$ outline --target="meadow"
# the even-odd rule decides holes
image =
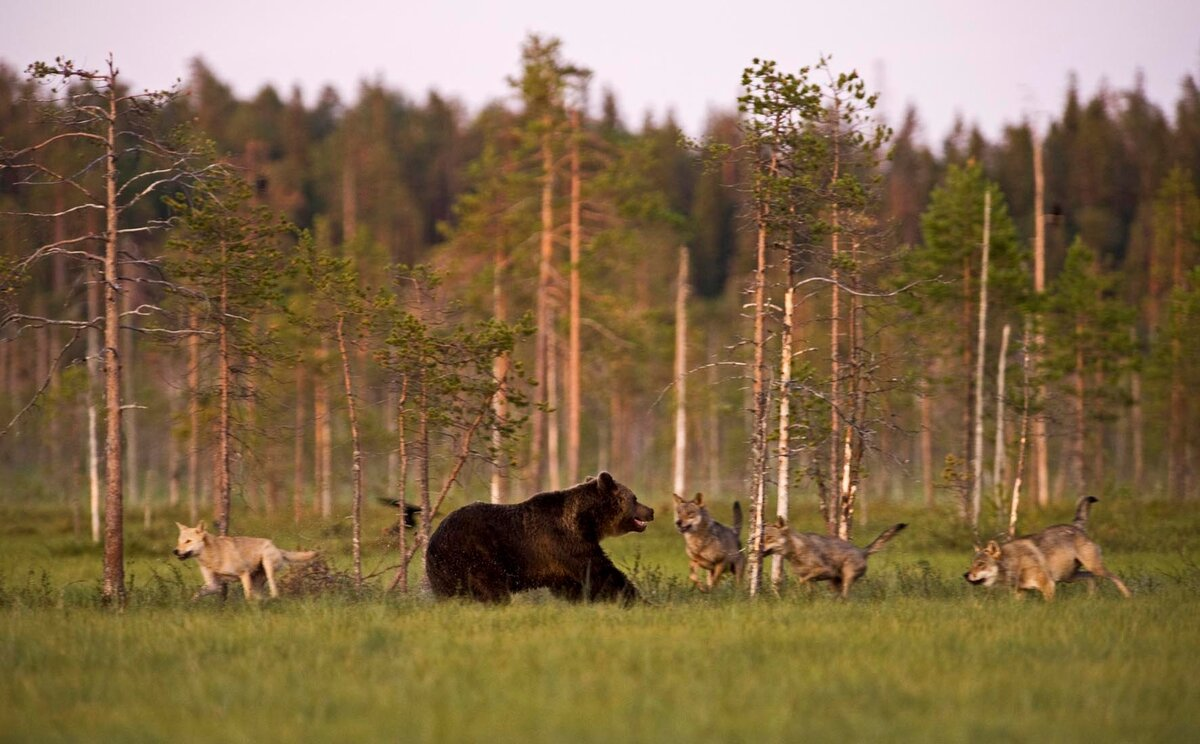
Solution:
[[[846,602],[834,599],[823,585],[811,592],[794,586],[750,600],[727,584],[709,596],[690,589],[682,546],[664,503],[647,533],[609,540],[605,548],[638,583],[648,600],[640,606],[570,605],[535,592],[501,608],[430,600],[416,588],[407,597],[383,593],[394,563],[382,531],[393,515],[381,505],[368,508],[366,570],[373,575],[361,593],[336,583],[326,592],[295,592],[275,601],[247,604],[237,591],[191,603],[199,571],[171,557],[177,515],[158,516],[147,531],[132,514],[127,529],[129,604],[120,614],[97,605],[100,549],[76,531],[66,509],[26,504],[0,507],[0,741],[664,741],[1195,741],[1200,735],[1200,539],[1200,505],[1113,496],[1094,506],[1091,528],[1109,563],[1135,593],[1128,602],[1106,583],[1091,597],[1083,584],[1064,585],[1054,604],[971,587],[960,578],[970,557],[970,540],[950,511],[928,511],[904,504],[871,504],[870,521],[856,530],[860,545],[896,520],[911,527],[871,560],[870,571]],[[234,526],[243,534],[269,534],[284,548],[320,548],[338,572],[350,567],[346,525],[247,516]],[[1025,529],[1070,519],[1070,503],[1024,517]],[[815,530],[815,520],[797,512],[799,527]],[[715,516],[728,520],[728,504],[716,504]]]

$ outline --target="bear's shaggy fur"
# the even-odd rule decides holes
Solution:
[[[630,532],[642,532],[653,518],[653,509],[638,502],[635,494],[603,471],[597,477],[565,490],[538,494],[521,503],[506,506],[477,502],[450,513],[434,532],[428,544],[426,570],[433,593],[439,597],[465,596],[483,602],[504,602],[515,592],[546,587],[556,596],[574,601],[599,599],[629,601],[639,598],[636,588],[602,551],[600,540]]]

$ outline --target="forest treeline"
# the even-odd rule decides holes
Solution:
[[[69,503],[82,530],[105,470],[100,433],[119,404],[123,504],[141,515],[213,516],[225,527],[241,508],[332,518],[372,497],[406,498],[434,509],[443,498],[513,500],[608,469],[657,504],[673,489],[764,501],[770,483],[797,509],[819,508],[831,531],[849,531],[854,510],[876,496],[948,502],[1001,524],[1015,488],[1040,501],[1112,490],[1183,498],[1197,496],[1199,391],[1200,93],[1194,76],[1182,79],[1174,111],[1151,103],[1141,85],[1086,96],[1072,83],[1060,110],[1006,127],[995,140],[960,122],[940,144],[925,141],[917,110],[883,122],[869,83],[825,58],[794,74],[756,60],[743,74],[744,99],[711,116],[698,141],[689,141],[671,118],[629,123],[614,92],[598,91],[555,39],[528,38],[508,97],[475,112],[435,92],[419,100],[379,83],[363,83],[352,101],[327,88],[313,99],[268,87],[242,100],[198,58],[178,95],[134,92],[137,72],[87,75],[66,62],[0,70],[0,238],[5,281],[0,369],[0,459],[9,498]],[[120,347],[120,377],[102,387],[100,370]],[[116,198],[104,209],[105,178]]]

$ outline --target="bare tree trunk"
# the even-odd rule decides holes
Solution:
[[[105,347],[104,355],[106,423],[106,456],[105,541],[102,597],[105,603],[124,607],[126,597],[124,582],[122,445],[121,437],[122,411],[120,384],[121,380],[120,301],[121,288],[118,273],[118,219],[116,154],[117,92],[116,71],[110,57],[109,64],[108,113],[106,139],[106,213],[107,219],[104,268]]]
[[[837,535],[838,515],[840,511],[840,485],[842,478],[842,444],[841,440],[842,422],[842,413],[840,376],[842,372],[840,354],[841,341],[840,316],[840,213],[836,203],[832,206],[831,225],[831,272],[830,329],[830,394],[829,471],[828,482],[834,490],[828,504],[828,510],[825,516],[827,533],[831,535]],[[833,182],[839,177],[839,149],[835,146],[834,157]]]
[[[1043,142],[1035,131],[1033,146],[1035,191],[1034,200],[1034,225],[1035,229],[1034,252],[1034,290],[1039,297],[1045,292],[1045,230],[1044,197]],[[1048,444],[1046,418],[1042,407],[1047,399],[1044,385],[1039,385],[1037,392],[1038,407],[1033,418],[1033,444],[1038,506],[1044,508],[1049,504],[1050,494]],[[1042,320],[1040,315],[1033,318],[1034,332],[1032,365],[1035,371],[1040,371],[1041,357],[1045,342],[1042,330]]]
[[[927,508],[933,508],[935,504],[934,489],[933,432],[931,387],[930,380],[926,377],[921,379],[921,389],[919,395],[919,402],[921,422],[920,441],[920,447],[922,466],[922,483],[924,500]]]
[[[425,382],[423,376],[418,379],[419,389],[419,411],[417,436],[421,454],[418,473],[419,503],[421,511],[419,542],[423,567],[427,565],[427,549],[431,534],[434,516],[430,496],[430,460],[431,456],[429,434],[429,405]],[[423,588],[428,589],[428,575],[426,571],[422,579]]]
[[[569,275],[569,327],[567,377],[567,483],[578,483],[580,472],[579,466],[581,411],[581,356],[580,323],[581,284],[580,273],[582,231],[581,224],[582,197],[581,193],[580,132],[580,111],[576,109],[571,112],[570,120],[572,131],[570,155],[570,204],[569,237],[570,264]]]
[[[142,469],[139,463],[140,450],[139,443],[133,357],[134,357],[133,328],[127,327],[121,330],[124,337],[123,347],[126,357],[122,365],[122,381],[124,405],[126,409],[123,419],[123,427],[125,435],[126,483],[127,502],[132,508],[141,505],[141,479]],[[126,313],[136,305],[135,289],[131,287],[126,290],[123,299],[123,309]],[[128,323],[134,323],[134,316],[130,315]]]
[[[545,445],[547,414],[544,408],[547,404],[548,386],[546,381],[551,332],[551,306],[553,243],[553,205],[554,165],[550,134],[545,133],[541,144],[542,162],[541,221],[538,287],[536,301],[536,323],[534,377],[536,385],[536,405],[532,415],[532,430],[529,469],[535,491],[541,491],[544,459],[542,449]]]
[[[178,387],[173,381],[167,388],[169,411],[166,443],[167,451],[168,491],[168,505],[173,512],[180,502],[180,452],[179,441],[175,431],[175,425],[180,415],[180,392]]]
[[[303,516],[304,492],[303,464],[304,454],[305,405],[306,401],[304,379],[304,367],[302,363],[297,363],[295,374],[295,391],[293,449],[293,522],[298,525],[301,521]]]
[[[780,332],[781,339],[780,360],[778,439],[777,448],[777,476],[776,515],[785,519],[789,517],[789,497],[791,462],[790,453],[790,387],[792,372],[795,292],[794,279],[794,267],[791,246],[786,246],[784,252],[786,287],[785,285],[783,322]],[[783,556],[772,555],[770,576],[772,586],[778,588],[783,578]]]
[[[751,509],[747,550],[748,556],[747,577],[750,596],[757,596],[761,584],[762,540],[766,483],[767,456],[768,398],[765,353],[766,278],[767,206],[759,207],[755,276],[753,288],[754,300],[754,359],[752,393],[753,397],[752,478]],[[775,168],[775,155],[771,162],[772,173]]]
[[[1025,462],[1030,419],[1029,415],[1030,381],[1030,348],[1031,316],[1026,315],[1022,341],[1022,388],[1023,396],[1020,436],[1019,441],[1017,462],[1011,499],[1007,534],[1010,539],[1015,536],[1019,510],[1022,480],[1025,468]]]
[[[493,466],[491,474],[490,495],[491,504],[504,503],[507,483],[507,460],[502,450],[503,434],[500,428],[508,418],[508,399],[507,382],[510,361],[507,353],[502,353],[493,360],[493,373],[498,385],[492,403],[495,419],[491,434],[492,447],[497,459]],[[493,314],[497,321],[507,322],[507,300],[504,290],[503,281],[507,264],[502,241],[496,239],[493,267]],[[578,337],[578,305],[573,303],[573,342],[577,347]],[[577,356],[574,364],[579,365]],[[573,262],[577,262],[577,257],[573,257]]]
[[[227,325],[228,315],[228,279],[224,267],[226,263],[227,245],[223,240],[220,245],[222,270],[219,301],[218,350],[219,359],[218,404],[218,457],[215,518],[220,536],[228,535],[231,509],[231,444],[232,430],[230,396],[232,364]]]
[[[101,331],[94,327],[87,329],[87,368],[88,378],[87,401],[88,431],[88,459],[90,522],[93,543],[99,543],[101,539],[101,490],[99,468],[99,452],[97,427],[98,421],[97,403],[101,394],[100,362],[101,358]],[[101,317],[101,296],[103,273],[89,269],[88,274],[87,303],[88,309],[87,313],[89,322]]]
[[[989,265],[991,196],[990,188],[986,188],[984,196],[984,219],[979,297],[977,343],[975,366],[974,425],[970,524],[974,532],[978,532],[982,492],[984,435],[983,428],[983,400],[984,366],[986,351],[986,337],[988,278]]]
[[[188,381],[189,433],[188,456],[188,507],[190,524],[196,524],[198,517],[198,505],[200,485],[200,429],[201,425],[200,386],[200,335],[194,332],[188,338]],[[198,326],[198,314],[194,309],[190,316],[189,324],[194,331]]]
[[[362,588],[362,559],[361,528],[363,493],[363,457],[359,434],[356,399],[353,388],[349,357],[345,340],[344,326],[345,316],[339,313],[336,326],[336,338],[341,361],[343,381],[348,410],[352,448],[352,475],[353,491],[351,515],[353,572],[356,588]]]
[[[318,349],[318,370],[314,378],[314,445],[316,450],[314,461],[315,483],[321,516],[325,519],[332,518],[332,430],[328,387],[324,375],[324,361],[329,356],[323,340]]]
[[[559,339],[555,329],[556,319],[555,308],[551,307],[549,314],[550,329],[547,338],[546,361],[546,376],[545,381],[547,410],[547,466],[549,489],[556,491],[561,488],[560,430],[559,391]]]
[[[396,494],[398,503],[397,525],[398,529],[398,552],[400,563],[397,572],[388,588],[389,593],[399,587],[401,593],[408,593],[408,567],[409,559],[405,520],[409,456],[407,448],[407,410],[409,379],[406,374],[403,379],[400,394],[396,406],[397,451],[399,463],[399,469]]]
[[[675,381],[676,399],[672,486],[673,492],[686,497],[685,476],[687,464],[687,412],[686,408],[687,342],[687,301],[689,286],[689,252],[687,246],[680,246],[675,309]]]
[[[1006,367],[1008,348],[1011,332],[1011,326],[1006,323],[1003,327],[997,369],[996,414],[996,433],[994,449],[993,472],[993,484],[992,488],[998,510],[1001,505],[1004,487],[1007,482],[1006,471],[1007,466],[1005,437]]]

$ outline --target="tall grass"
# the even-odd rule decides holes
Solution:
[[[1124,602],[1109,585],[1090,597],[1082,585],[1066,586],[1053,604],[978,591],[961,580],[970,549],[956,544],[956,527],[933,516],[880,506],[858,536],[861,543],[895,518],[914,525],[872,560],[870,572],[843,603],[821,586],[811,593],[796,589],[750,601],[727,585],[709,596],[688,587],[681,541],[663,518],[647,533],[608,542],[615,560],[633,574],[650,600],[642,606],[569,605],[535,592],[501,608],[382,594],[383,573],[361,595],[342,592],[247,605],[236,588],[227,600],[189,602],[199,572],[168,557],[175,528],[132,534],[130,607],[118,615],[95,605],[98,551],[72,537],[50,511],[6,510],[0,539],[0,740],[9,741],[572,741],[1195,741],[1200,734],[1200,686],[1194,661],[1200,657],[1200,568],[1195,564],[1197,507],[1098,504],[1093,525],[1109,563],[1136,593]],[[255,526],[287,547],[321,547],[336,565],[347,565],[336,533],[263,523]],[[387,566],[383,538],[368,553]]]

